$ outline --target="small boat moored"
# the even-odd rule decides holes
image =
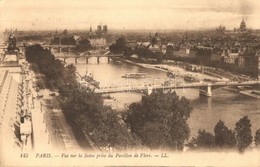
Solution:
[[[167,72],[167,77],[171,78],[175,78],[175,73],[174,73],[170,71]]]
[[[125,78],[132,78],[137,79],[142,78],[146,78],[146,73],[128,73],[120,77]]]

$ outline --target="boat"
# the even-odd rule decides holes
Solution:
[[[175,78],[175,73],[174,73],[170,71],[168,71],[167,74],[168,77],[171,78]]]
[[[133,79],[145,78],[146,77],[146,73],[128,73],[120,77],[125,78],[135,78]]]
[[[97,88],[99,88],[100,82],[96,81],[97,80],[93,80],[89,83],[91,84]]]
[[[203,81],[207,82],[216,83],[218,81],[215,79],[204,78]]]
[[[200,89],[199,92],[199,94],[203,96],[210,97],[212,96],[212,93],[210,92],[205,91],[207,90]]]
[[[89,83],[97,88],[99,88],[100,82],[96,81],[95,79],[94,81],[94,77],[92,73],[88,73],[86,70],[86,74],[80,79]]]
[[[117,60],[116,59],[115,64],[119,65],[123,64],[122,61]]]
[[[170,86],[172,84],[171,80],[166,80],[165,82],[164,80],[163,86]]]
[[[94,79],[92,75],[91,76],[91,72],[90,74],[84,76],[84,80],[97,88],[99,88],[99,85],[101,83],[95,80]]]
[[[199,82],[199,80],[191,76],[186,75],[185,77],[184,75],[184,80],[188,82]]]

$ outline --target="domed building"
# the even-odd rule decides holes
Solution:
[[[245,32],[247,30],[245,21],[243,20],[245,19],[243,19],[240,25],[240,30],[241,32]]]
[[[244,19],[243,18],[240,24],[240,27],[238,28],[234,28],[234,32],[237,33],[245,33],[249,32],[249,29],[247,27]]]

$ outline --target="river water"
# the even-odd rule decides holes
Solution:
[[[175,90],[179,96],[184,96],[189,99],[193,108],[192,114],[188,121],[191,132],[191,137],[196,136],[199,129],[204,129],[210,132],[214,133],[214,127],[220,119],[223,120],[228,127],[233,129],[237,121],[244,116],[247,115],[251,121],[252,125],[252,131],[254,136],[256,130],[260,128],[260,100],[248,97],[237,93],[233,93],[222,88],[220,88],[213,91],[213,96],[209,98],[199,96],[199,93],[197,89],[189,89]],[[95,80],[99,81],[101,87],[134,85],[155,84],[163,83],[163,81],[167,79],[166,73],[161,71],[139,67],[128,64],[110,60],[109,63],[107,58],[100,58],[100,62],[98,63],[95,57],[89,59],[89,63],[87,65],[84,59],[79,59],[76,65],[78,71],[82,76],[88,71],[89,73],[93,73]],[[109,105],[121,112],[125,106],[133,102],[137,102],[141,100],[141,95],[136,93],[117,93],[115,94],[110,94],[117,100],[106,100],[105,104]],[[147,73],[147,78],[143,79],[129,79],[120,77],[127,73],[138,73]],[[74,59],[66,59],[66,63],[74,63]],[[178,82],[183,82],[183,78],[177,78]]]

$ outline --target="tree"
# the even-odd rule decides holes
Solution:
[[[159,52],[154,54],[156,55],[155,56],[157,60],[157,63],[161,63],[163,59],[163,54]]]
[[[98,119],[92,122],[90,118],[93,120],[94,117],[91,117],[85,114],[85,118],[82,120],[89,120],[86,122],[91,122],[91,124],[88,123],[84,125],[85,129],[89,129],[87,132],[91,134],[92,139],[101,147],[123,148],[131,148],[137,144],[133,137],[129,132],[128,134],[127,128],[119,123],[120,119],[118,118],[117,113],[111,110],[111,108],[105,107],[107,108],[103,108],[103,111],[101,115],[99,113]]]
[[[258,129],[255,134],[255,138],[254,136],[255,139],[254,139],[256,146],[259,146],[260,144],[260,129]]]
[[[164,141],[167,141],[167,137],[162,129],[162,128],[160,124],[156,124],[152,122],[145,122],[145,123],[141,131],[140,135],[143,142],[146,145],[150,148],[153,149],[158,149],[167,147],[167,142]]]
[[[64,36],[66,37],[61,38],[61,44],[64,45],[75,45],[76,43],[75,38],[74,40],[73,36],[68,37]]]
[[[143,143],[145,145],[151,148],[173,148],[179,150],[183,149],[184,141],[188,139],[190,131],[187,123],[187,119],[189,118],[192,109],[187,99],[183,97],[179,98],[175,92],[164,93],[160,90],[161,91],[153,91],[151,95],[143,97],[140,103],[134,103],[130,105],[125,117],[125,121],[129,126],[132,132],[138,136],[139,136]]]
[[[174,49],[172,45],[168,45],[166,48],[165,58],[166,57],[168,59],[173,57],[173,53]]]
[[[250,121],[247,116],[245,116],[239,120],[235,125],[235,129],[237,145],[240,151],[242,151],[251,144],[253,139],[251,129],[251,125]]]
[[[119,37],[116,41],[116,45],[120,47],[125,47],[126,45],[126,41],[124,37]]]
[[[124,55],[128,58],[133,54],[133,51],[131,47],[125,47],[124,51]]]
[[[126,41],[124,37],[121,37],[117,39],[116,42],[117,43],[112,44],[109,48],[112,53],[119,54],[124,52],[126,45]]]
[[[198,131],[198,135],[195,139],[195,143],[198,148],[211,148],[215,147],[215,140],[214,135],[204,130],[200,130]]]
[[[72,84],[75,83],[76,77],[76,68],[73,64],[69,64],[71,65],[66,66],[65,71],[63,77],[63,79],[62,80],[67,82],[68,83]]]
[[[236,141],[234,132],[230,129],[227,128],[222,120],[220,120],[216,125],[214,129],[215,137],[215,142],[216,146],[224,148],[231,148],[236,146]]]
[[[89,40],[87,39],[83,39],[81,40],[80,40],[78,45],[76,46],[75,50],[79,52],[84,52],[91,49],[92,47]]]
[[[48,50],[43,48],[39,45],[34,45],[26,48],[25,55],[28,62],[36,64],[40,73],[44,74],[46,77],[46,79],[52,83],[58,84],[61,80],[62,77],[64,73],[64,69],[63,65],[60,60],[55,59],[54,55]]]
[[[72,125],[76,125],[76,131],[82,132],[93,140],[97,146],[102,147],[124,148],[129,147],[131,148],[139,143],[123,124],[121,118],[118,117],[118,114],[109,107],[104,105],[102,97],[89,89],[89,91],[83,91],[78,88],[78,83],[76,80],[76,70],[75,66],[71,65],[64,67],[62,63],[58,60],[56,60],[49,50],[43,49],[39,44],[34,46],[30,46],[26,48],[26,58],[29,62],[38,67],[40,73],[45,74],[45,83],[56,83],[53,87],[59,90],[59,96],[58,98],[61,105],[62,110],[64,113],[68,122]],[[83,141],[87,141],[84,138]]]

